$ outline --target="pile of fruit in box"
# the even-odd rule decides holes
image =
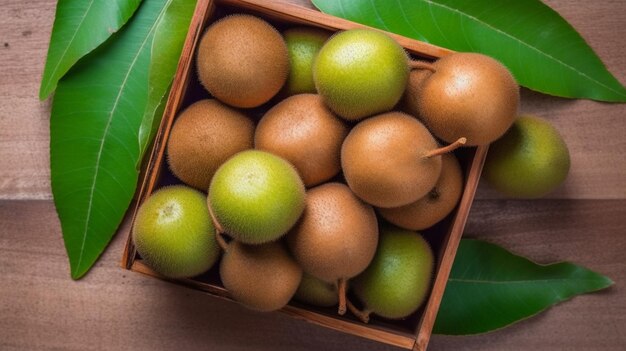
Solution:
[[[436,260],[427,241],[418,232],[439,223],[456,207],[463,189],[463,171],[452,151],[460,147],[486,145],[503,135],[516,119],[519,102],[519,86],[505,66],[485,55],[455,52],[434,62],[414,61],[396,41],[382,32],[364,29],[348,30],[333,35],[321,29],[302,27],[289,28],[282,33],[260,18],[239,14],[220,19],[207,29],[197,48],[197,71],[199,80],[212,97],[197,101],[177,115],[167,143],[167,162],[173,174],[185,184],[160,188],[141,205],[133,225],[133,241],[144,262],[164,276],[175,278],[198,276],[218,264],[221,281],[233,298],[251,309],[265,311],[280,309],[292,299],[318,306],[336,306],[340,315],[348,309],[366,323],[371,313],[389,319],[405,318],[417,310],[428,295]],[[261,119],[254,117],[262,107]]]

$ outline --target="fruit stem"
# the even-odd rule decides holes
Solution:
[[[218,244],[222,249],[222,250],[226,251],[229,245],[224,238],[223,239],[222,233],[224,233],[223,227],[221,225],[217,220],[213,212],[212,207],[209,200],[208,202],[207,200],[208,209],[211,219],[215,228],[215,237]]]
[[[215,237],[218,244],[220,246],[223,251],[227,251],[229,245],[224,238],[221,233],[216,230],[215,231]]]
[[[340,278],[337,283],[338,287],[338,301],[339,299],[338,314],[343,316],[346,312],[346,297],[347,283],[346,278]]]
[[[451,152],[460,147],[466,144],[467,140],[465,137],[461,137],[456,141],[444,147],[439,148],[431,151],[425,154],[424,156],[425,158],[429,158],[435,156],[443,155],[443,154]]]
[[[347,306],[350,311],[358,318],[364,323],[368,323],[370,318],[370,314],[373,312],[371,310],[365,309],[362,311],[357,308],[348,300],[347,301]]]
[[[432,64],[428,62],[424,61],[420,61],[410,60],[409,63],[409,67],[412,69],[425,69],[430,71],[434,73],[436,72],[436,70]]]

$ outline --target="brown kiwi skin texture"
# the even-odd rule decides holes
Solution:
[[[279,92],[286,81],[289,73],[289,62],[287,46],[281,34],[272,26],[260,18],[249,15],[238,14],[226,17],[214,23],[207,29],[198,46],[197,62],[198,74],[201,83],[214,97],[229,105],[242,108],[250,108],[262,105]]]
[[[427,79],[431,76],[433,72],[427,69],[414,69],[410,71],[409,78],[406,89],[402,98],[398,106],[400,110],[414,116],[418,116],[419,111],[418,98],[422,86]]]
[[[503,64],[488,56],[475,53],[454,53],[440,59],[431,65],[436,70],[419,84],[419,88],[410,87],[415,91],[406,95],[414,94],[413,103],[407,104],[408,112],[419,117],[428,127],[435,136],[447,142],[451,143],[461,137],[467,137],[466,146],[486,145],[502,136],[512,125],[518,113],[520,96],[519,86],[510,72]],[[428,73],[411,73],[415,76]],[[411,81],[419,80],[415,78]]]
[[[442,157],[443,164],[441,174],[435,186],[427,195],[415,202],[398,208],[381,208],[377,210],[380,216],[391,223],[403,228],[413,230],[421,230],[429,228],[445,218],[456,206],[461,198],[463,187],[463,173],[460,165],[454,154],[444,154]]]
[[[344,141],[341,152],[341,160],[344,176],[351,190],[364,201],[378,207],[386,208],[403,206],[413,202],[426,195],[434,186],[441,171],[441,156],[425,158],[425,154],[439,147],[435,139],[424,125],[414,117],[401,112],[388,112],[362,121],[353,128]]]
[[[281,241],[258,245],[247,245],[235,241],[231,241],[224,254],[220,264],[220,277],[224,286],[230,293],[233,298],[248,308],[259,311],[266,312],[277,310],[285,306],[291,299],[299,287],[302,276],[302,270],[291,256]]]
[[[176,119],[172,128],[168,139],[167,152],[168,165],[175,176],[187,184],[205,192],[208,190],[212,177],[222,163],[236,153],[253,148],[254,128],[254,122],[244,114],[214,99],[205,99],[196,102],[184,110]]]
[[[367,268],[375,254],[378,241],[378,228],[377,219],[373,208],[356,197],[345,184],[338,183],[326,183],[308,190],[305,211],[298,224],[287,234],[286,239],[289,248],[296,260],[305,272],[326,282],[333,283],[342,278],[350,278],[357,275]]]
[[[326,107],[319,95],[315,94],[298,94],[290,97],[277,104],[263,116],[256,128],[254,141],[256,149],[264,150],[285,158],[295,166],[304,183],[308,187],[314,186],[330,179],[340,172],[340,152],[343,141],[348,133],[348,127]]]

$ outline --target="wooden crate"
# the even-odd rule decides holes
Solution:
[[[336,315],[336,308],[317,308],[296,302],[292,302],[280,311],[300,319],[344,332],[408,349],[421,350],[426,349],[449,274],[474,196],[487,151],[487,146],[483,147],[462,149],[456,153],[465,169],[465,187],[460,203],[455,211],[444,221],[423,233],[438,256],[432,290],[425,304],[413,315],[401,321],[388,321],[374,316],[369,324],[364,324],[348,313],[344,316]],[[248,13],[264,18],[281,30],[297,24],[318,27],[333,31],[361,28],[365,26],[295,5],[257,0],[199,0],[193,16],[161,123],[149,160],[145,166],[134,212],[151,193],[162,186],[178,182],[168,170],[164,155],[169,133],[177,113],[197,100],[210,97],[198,82],[195,66],[195,50],[202,33],[209,24],[225,15],[233,13]],[[233,301],[220,282],[216,264],[207,274],[191,279],[167,279],[174,283],[191,287],[226,300]],[[449,54],[449,50],[393,34],[387,33],[394,38],[415,58],[434,59]],[[123,268],[164,279],[144,264],[134,248],[129,232],[128,239],[122,262]]]

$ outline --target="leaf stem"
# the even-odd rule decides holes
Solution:
[[[207,200],[208,210],[213,224],[215,229],[215,237],[218,244],[221,248],[222,250],[226,251],[229,245],[226,241],[222,235],[224,232],[223,228],[215,216],[210,202],[211,201]]]

